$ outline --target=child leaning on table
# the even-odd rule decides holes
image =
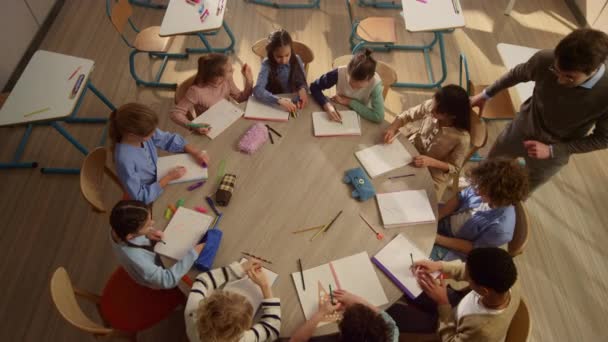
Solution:
[[[185,311],[186,333],[191,342],[207,341],[212,342],[260,342],[276,340],[279,336],[281,323],[280,298],[274,297],[265,273],[257,261],[249,260],[242,263],[234,262],[230,265],[199,274],[195,280],[188,298]],[[254,309],[248,299],[240,294],[220,289],[227,283],[244,277],[247,276],[260,287],[264,298],[261,304],[262,314],[259,322],[252,325]]]
[[[136,103],[127,103],[111,113],[109,120],[109,135],[114,153],[114,160],[118,177],[131,199],[139,200],[149,204],[153,202],[159,196],[170,181],[180,178],[186,173],[185,168],[178,166],[157,181],[157,163],[158,157],[157,148],[174,153],[187,152],[200,164],[209,164],[209,157],[205,151],[201,151],[192,145],[186,143],[183,137],[178,134],[166,132],[157,128],[159,119],[155,111],[144,105]]]

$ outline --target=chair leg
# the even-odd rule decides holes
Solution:
[[[152,82],[143,80],[137,76],[135,69],[135,55],[143,51],[136,50],[134,49],[131,53],[129,57],[129,63],[131,76],[135,81],[138,86],[144,85],[143,86],[158,88],[166,88],[175,89],[178,85],[175,83],[163,83],[158,81],[162,75],[162,72],[157,75],[157,80]],[[161,67],[163,71],[168,58],[184,58],[183,55],[187,56],[187,54],[169,54],[157,53],[153,52],[148,55],[155,57],[161,57],[165,58]]]
[[[222,26],[228,37],[230,41],[229,45],[225,47],[215,48],[208,42],[205,36],[214,35],[218,32],[210,33],[197,33],[197,35],[205,47],[203,48],[186,48],[186,53],[233,53],[236,39],[230,28],[224,19]]]
[[[398,1],[387,1],[365,0],[358,0],[358,5],[362,7],[373,7],[379,9],[402,9],[402,4]]]

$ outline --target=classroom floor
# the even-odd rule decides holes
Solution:
[[[76,341],[92,339],[63,320],[53,306],[49,291],[49,277],[58,266],[65,266],[77,286],[98,292],[116,265],[109,245],[107,216],[92,212],[80,194],[78,177],[66,175],[41,175],[38,170],[2,170],[0,188],[0,220],[5,226],[0,237],[0,249],[5,254],[0,263],[3,285],[0,307],[0,341]],[[608,213],[601,203],[608,198],[608,190],[599,184],[605,184],[608,150],[573,157],[567,167],[525,202],[531,218],[531,239],[524,254],[516,258],[524,293],[532,316],[533,326],[531,341],[608,341],[608,328],[605,323],[608,312],[608,275],[605,261],[608,255],[604,246],[608,241]],[[458,52],[467,54],[473,79],[478,83],[489,84],[505,71],[495,45],[500,42],[550,49],[577,24],[563,0],[534,0],[517,2],[510,18],[501,14],[508,0],[464,0],[463,5],[467,26],[445,35],[449,73],[446,84],[458,82]],[[150,105],[162,114],[160,128],[181,131],[166,116],[173,103],[173,91],[137,87],[129,74],[127,48],[105,16],[105,1],[66,1],[42,44],[43,49],[94,59],[96,63],[92,78],[95,85],[116,105],[136,101]],[[343,0],[321,0],[321,10],[280,10],[251,4],[238,0],[230,0],[226,18],[237,39],[235,63],[249,63],[257,75],[260,63],[249,47],[273,29],[282,27],[293,33],[294,38],[310,45],[315,53],[315,61],[311,64],[308,77],[310,81],[329,69],[334,58],[349,53],[348,38],[350,27]],[[79,167],[83,156],[49,127],[36,127],[25,151],[25,160],[39,160],[41,166],[62,166]],[[404,52],[375,55],[397,69],[400,81],[426,81],[423,55]],[[182,312],[176,312],[169,319],[140,335],[140,341],[186,340]],[[392,89],[387,100],[387,121],[405,108],[430,97],[433,92],[427,91]],[[405,42],[429,41],[431,34],[408,34],[403,29],[403,20],[395,10],[376,10],[355,8],[356,16],[385,15],[396,16],[399,40]],[[0,128],[0,160],[10,160],[24,128]],[[169,64],[163,79],[179,81],[195,73],[197,56],[192,54],[188,60]],[[95,147],[102,131],[101,125],[82,125],[69,125],[68,129],[88,148]],[[160,25],[164,11],[134,7],[134,22],[141,27]],[[87,96],[80,111],[81,116],[108,115],[106,107],[93,96]],[[137,59],[137,68],[142,77],[153,75],[158,64],[143,56]],[[185,46],[200,46],[198,39],[178,37],[173,41],[172,50],[183,50]],[[490,144],[504,126],[504,122],[490,122]],[[111,190],[105,195],[108,205],[119,198],[119,191]],[[221,34],[211,41],[225,42],[225,36]],[[241,75],[236,71],[237,84],[241,84]],[[433,61],[438,67],[438,59],[435,51]],[[95,312],[93,307],[85,307],[88,313]]]

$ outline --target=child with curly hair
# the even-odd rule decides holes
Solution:
[[[528,196],[528,173],[515,160],[493,159],[485,161],[467,173],[470,186],[461,191],[444,205],[439,208],[439,215],[438,232],[431,255],[432,260],[446,260],[465,259],[467,254],[474,248],[481,247],[498,247],[511,241],[515,226],[515,210],[514,205]]]

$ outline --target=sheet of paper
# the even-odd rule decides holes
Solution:
[[[329,120],[329,115],[325,112],[313,112],[312,116],[314,131],[314,135],[318,137],[331,136],[346,136],[361,135],[360,117],[355,111],[340,111],[342,118],[342,123]]]
[[[286,122],[289,118],[289,113],[281,107],[277,105],[271,106],[272,105],[267,105],[259,101],[252,95],[248,100],[244,117],[247,119],[261,120],[274,121],[282,121]]]
[[[380,175],[401,167],[408,165],[413,159],[405,147],[399,142],[399,141],[395,141],[390,144],[379,144],[359,151],[354,154],[363,166],[370,177],[374,178]]]
[[[294,282],[303,311],[306,319],[310,319],[318,310],[319,284],[329,294],[329,285],[331,284],[332,288],[337,288],[337,284],[333,277],[331,270],[328,264],[323,264],[323,265],[308,269],[303,271],[304,275],[306,290],[303,289],[301,279],[300,272],[292,273],[292,278]],[[323,323],[318,326],[324,325]]]
[[[193,120],[192,123],[208,124],[211,126],[211,130],[206,134],[211,140],[218,136],[243,115],[243,111],[227,100],[222,99],[202,114]]]
[[[429,256],[424,254],[418,247],[403,235],[399,234],[372,258],[373,262],[405,293],[412,298],[415,298],[421,294],[422,290],[410,268],[412,264],[412,257],[414,261],[428,259]],[[440,273],[437,272],[432,275],[436,276]],[[410,252],[412,255],[410,258]]]
[[[186,255],[189,250],[197,244],[208,229],[213,219],[212,217],[184,207],[179,207],[164,231],[164,240],[167,244],[159,243],[155,245],[154,251],[159,254],[166,256],[175,260],[180,260]]]
[[[263,299],[263,295],[261,289],[248,277],[246,277],[229,283],[224,286],[224,290],[228,290],[242,295],[248,299],[252,305],[255,313],[258,309]],[[269,285],[272,287],[279,275],[271,271],[266,268],[262,268],[267,277]],[[247,259],[242,258],[241,263]]]
[[[199,165],[190,154],[184,153],[160,157],[157,159],[157,181],[168,174],[172,169],[178,166],[182,166],[186,168],[186,173],[180,178],[169,182],[169,184],[173,184],[192,181],[205,180],[208,178],[208,169]]]
[[[435,222],[435,215],[425,190],[407,190],[397,192],[385,193],[376,195],[378,205],[382,219],[385,228],[390,228],[400,226],[417,224]]]

